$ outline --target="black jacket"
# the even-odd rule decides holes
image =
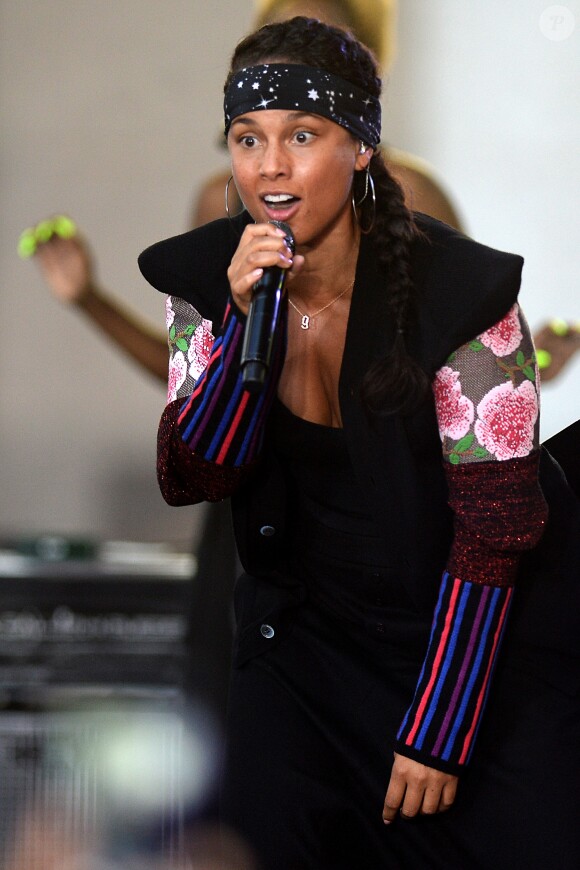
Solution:
[[[370,422],[359,399],[360,383],[373,360],[384,355],[395,336],[384,279],[379,270],[369,238],[362,237],[339,384],[342,420],[353,467],[369,498],[370,507],[387,534],[400,542],[399,560],[410,593],[419,609],[432,607],[451,543],[452,525],[433,398],[429,395],[414,413]],[[412,353],[431,377],[454,350],[498,322],[517,300],[523,258],[483,246],[428,216],[417,214],[416,221],[421,232],[413,243],[411,262],[417,294],[417,320],[406,340]],[[231,221],[220,220],[154,245],[142,253],[138,263],[145,278],[161,292],[185,299],[214,324],[220,324],[229,294],[227,269],[249,216],[243,215]],[[514,634],[531,653],[534,668],[538,665],[536,650],[554,649],[556,656],[567,656],[572,641],[577,652],[580,623],[578,609],[565,609],[561,599],[573,593],[576,608],[580,597],[573,582],[570,558],[556,581],[554,569],[565,544],[569,547],[571,518],[576,510],[570,501],[559,520],[559,529],[551,528],[534,559],[524,559],[524,582],[528,587],[520,599],[537,596],[536,616],[526,607],[516,608]],[[282,471],[266,448],[258,470],[233,499],[234,520],[240,557],[247,572],[259,575],[275,570],[284,534],[284,487]],[[562,504],[570,497],[558,467],[544,455],[541,468],[551,494]],[[263,535],[264,526],[275,530],[275,534]],[[540,573],[541,581],[532,583],[531,576]],[[580,669],[576,675],[576,686],[580,685]],[[569,686],[572,673],[563,680]]]
[[[418,606],[431,606],[451,541],[451,520],[433,400],[429,395],[419,410],[407,417],[391,417],[371,426],[359,399],[361,381],[371,362],[387,353],[394,334],[384,277],[379,271],[369,239],[363,236],[355,281],[339,386],[341,412],[351,460],[380,524],[401,543],[400,561],[407,566],[407,582]],[[514,303],[519,290],[522,258],[496,251],[476,243],[434,219],[417,214],[417,223],[422,233],[415,242],[412,254],[413,275],[418,295],[418,322],[408,339],[415,356],[431,376],[454,350],[498,321]],[[221,220],[148,248],[138,261],[146,280],[165,293],[182,297],[215,324],[221,321],[229,291],[226,271],[246,221],[247,215],[232,222]],[[284,528],[282,476],[274,461],[265,455],[259,472],[233,502],[238,544],[243,565],[251,573],[263,573],[275,566]],[[265,525],[276,529],[276,534],[266,537],[259,532]]]

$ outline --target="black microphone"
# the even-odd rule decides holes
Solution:
[[[243,340],[241,361],[242,379],[244,387],[252,392],[256,392],[263,386],[270,364],[273,345],[282,309],[282,294],[287,270],[277,266],[272,266],[264,269],[262,276],[254,285],[252,300],[250,304]],[[294,238],[290,227],[282,221],[273,220],[269,222],[283,230],[286,234],[285,243],[293,255],[295,247]]]

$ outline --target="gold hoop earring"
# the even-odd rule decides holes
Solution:
[[[370,233],[374,227],[376,218],[376,196],[374,180],[370,172],[370,167],[367,165],[365,181],[365,190],[364,194],[358,202],[355,202],[354,193],[354,188],[351,197],[351,202],[355,220],[359,227],[362,234],[366,235]],[[369,188],[371,193],[372,207],[372,215],[371,220],[368,226],[363,228],[360,222],[357,209],[364,203],[368,196]]]
[[[232,215],[230,214],[229,205],[229,191],[230,185],[233,180],[233,175],[230,175],[226,183],[225,190],[225,209],[228,219],[232,220]],[[245,211],[245,207],[242,202],[242,208],[239,213],[233,216],[236,217],[244,211]],[[238,193],[238,198],[241,200]]]

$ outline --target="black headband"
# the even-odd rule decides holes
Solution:
[[[296,109],[325,117],[347,129],[363,142],[373,147],[379,145],[381,128],[381,108],[379,100],[353,84],[325,70],[298,64],[274,63],[245,68],[235,73],[230,80],[224,99],[225,132],[226,136],[234,119],[244,113],[267,109]]]

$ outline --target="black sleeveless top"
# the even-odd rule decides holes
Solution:
[[[296,416],[277,400],[273,410],[273,442],[285,473],[288,498],[287,512],[286,563],[291,574],[305,584],[311,601],[333,615],[370,630],[380,638],[393,640],[392,620],[396,623],[396,635],[410,621],[416,623],[417,614],[400,579],[400,553],[394,534],[391,540],[382,536],[367,504],[363,488],[356,478],[348,452],[344,430],[310,422]],[[423,632],[425,615],[421,613],[420,624]]]

